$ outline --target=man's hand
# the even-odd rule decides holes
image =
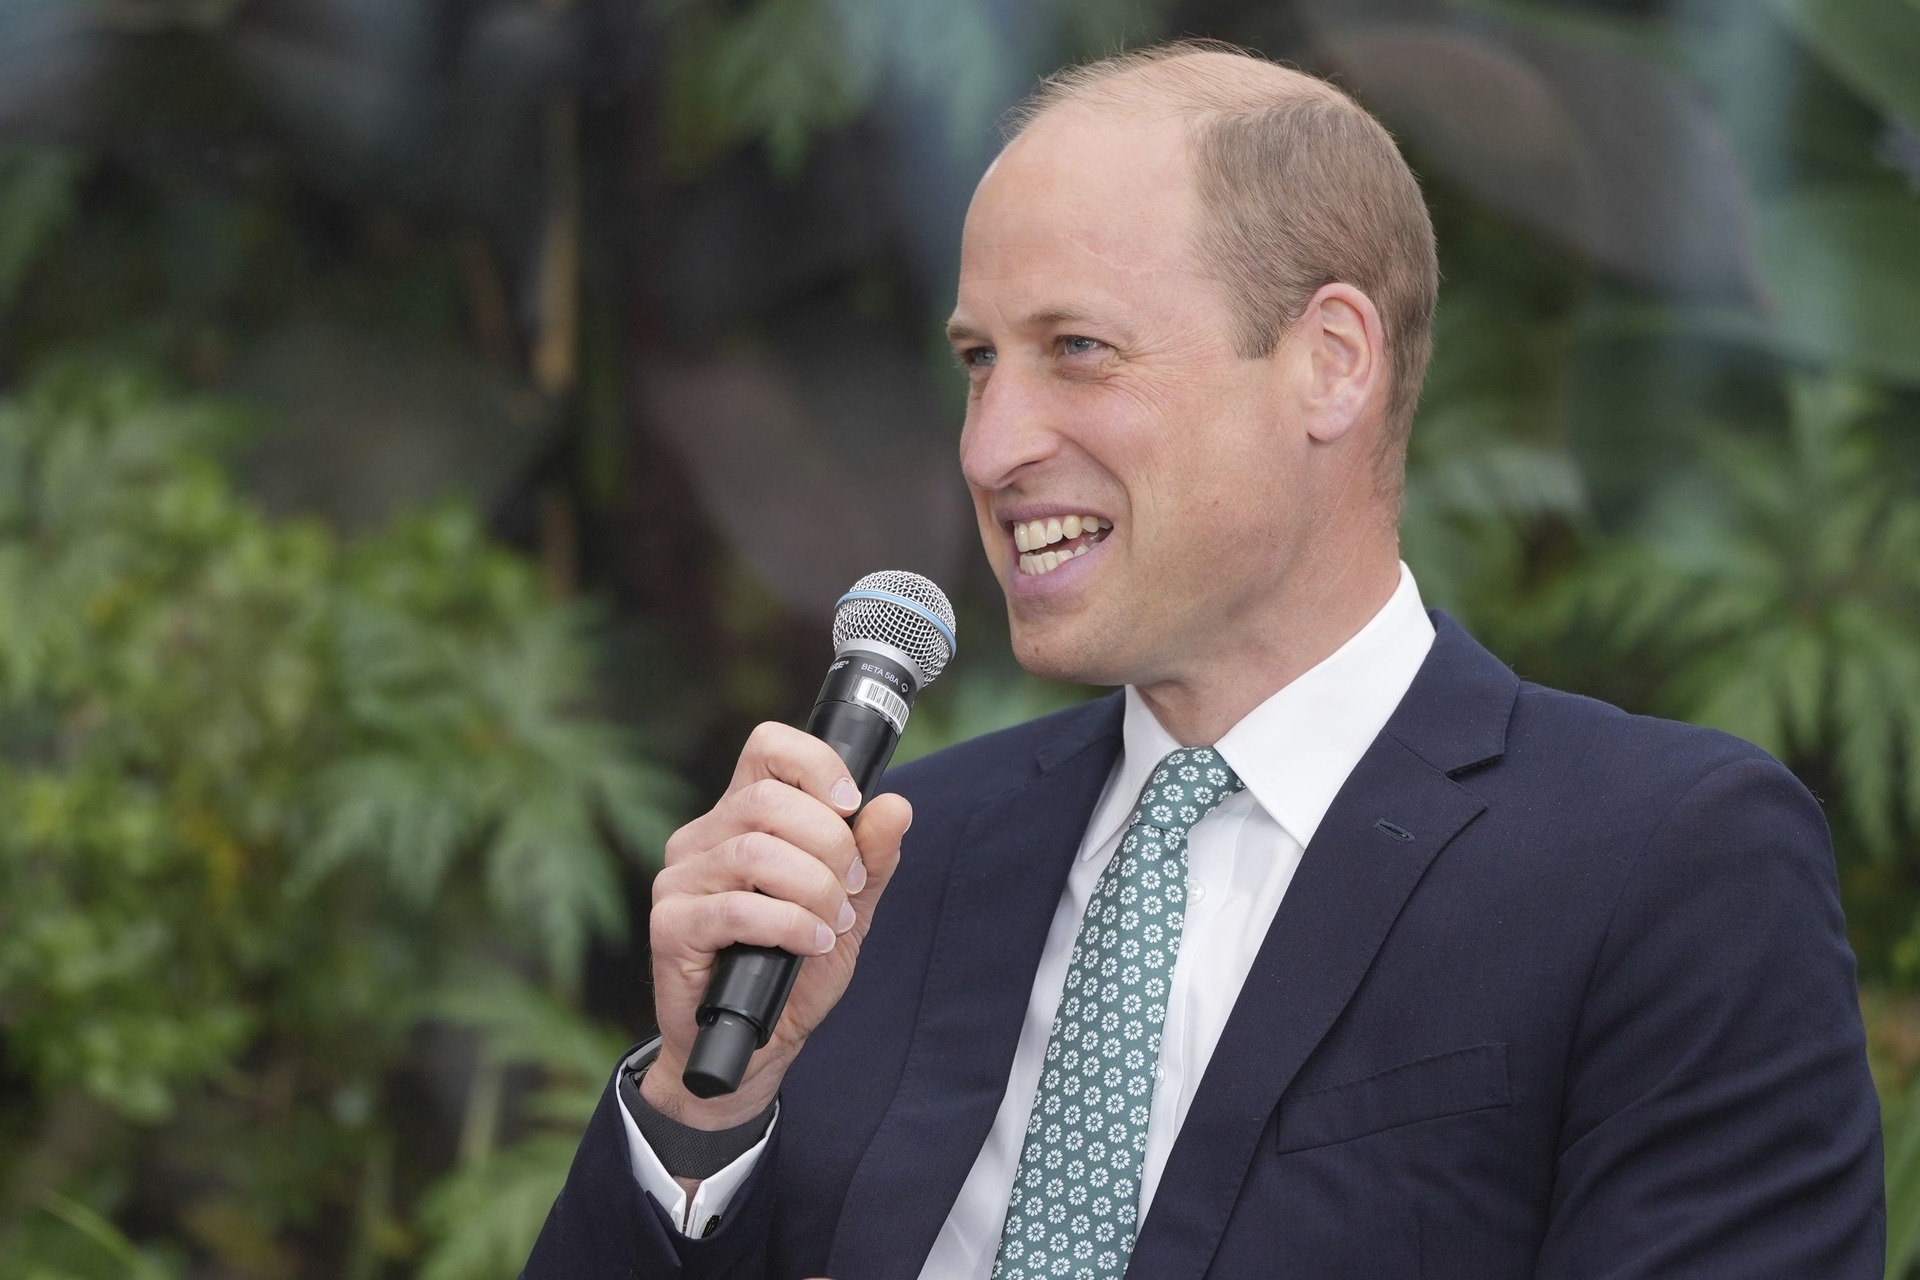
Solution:
[[[663,1042],[660,1056],[641,1081],[641,1093],[656,1110],[694,1128],[721,1129],[744,1123],[770,1105],[795,1054],[843,994],[876,905],[898,863],[900,842],[912,818],[905,798],[889,794],[874,798],[851,829],[846,819],[861,803],[844,763],[826,743],[792,727],[766,722],[751,734],[727,791],[712,810],[677,830],[666,844],[666,868],[655,878],[650,923],[656,1010]],[[736,942],[777,947],[807,958],[771,1041],[754,1056],[738,1092],[724,1097],[700,1100],[685,1090],[680,1078],[696,1032],[695,1014],[719,950]]]

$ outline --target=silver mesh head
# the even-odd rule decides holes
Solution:
[[[831,636],[837,653],[851,641],[866,640],[883,642],[910,658],[923,674],[922,688],[937,678],[954,654],[956,646],[955,618],[951,605],[939,588],[925,577],[905,571],[881,571],[861,577],[837,604]]]

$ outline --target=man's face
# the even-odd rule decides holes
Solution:
[[[981,181],[966,221],[952,342],[971,382],[960,456],[989,560],[1007,596],[1014,653],[1035,674],[1105,684],[1175,681],[1193,664],[1244,648],[1235,635],[1274,622],[1267,612],[1307,525],[1305,436],[1287,428],[1287,342],[1275,356],[1246,360],[1234,351],[1231,315],[1220,286],[1202,275],[1193,250],[1198,211],[1189,171],[1186,127],[1179,121],[1065,106],[1050,112],[1013,143]]]

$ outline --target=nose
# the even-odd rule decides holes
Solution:
[[[1022,378],[1019,370],[1009,364],[995,370],[979,393],[970,400],[960,442],[961,466],[967,482],[977,490],[995,491],[1013,482],[1022,470],[1048,460],[1060,449],[1060,438],[1052,423],[1046,399]]]

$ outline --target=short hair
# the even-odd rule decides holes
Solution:
[[[1330,83],[1220,42],[1185,40],[1134,51],[1054,72],[1007,115],[1003,129],[1008,143],[1056,106],[1071,102],[1137,107],[1144,95],[1128,92],[1122,82],[1146,81],[1148,103],[1162,102],[1196,119],[1194,170],[1204,220],[1196,245],[1202,268],[1224,285],[1235,319],[1235,348],[1247,359],[1270,354],[1319,288],[1334,281],[1350,284],[1371,298],[1382,317],[1390,379],[1382,454],[1402,456],[1431,354],[1438,267],[1432,223],[1417,182],[1389,132],[1353,99]]]

